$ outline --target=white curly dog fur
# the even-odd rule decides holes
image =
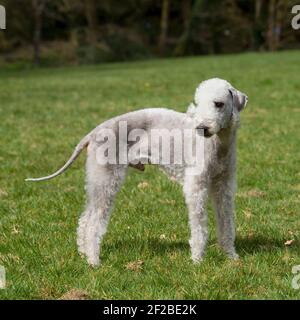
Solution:
[[[202,260],[208,236],[206,204],[209,195],[211,197],[215,208],[218,234],[218,242],[230,258],[238,259],[234,244],[235,239],[234,208],[236,161],[236,134],[239,123],[239,113],[245,106],[248,100],[247,96],[234,88],[225,80],[214,78],[201,83],[196,90],[194,101],[189,107],[187,113],[181,113],[166,109],[144,109],[119,116],[102,123],[80,141],[71,157],[65,165],[55,173],[46,177],[26,180],[35,181],[48,180],[64,172],[78,156],[83,149],[87,146],[86,180],[87,200],[86,209],[82,214],[79,221],[77,242],[80,253],[86,256],[89,264],[96,266],[100,264],[99,256],[100,248],[100,243],[107,229],[114,198],[125,178],[128,166],[143,170],[143,164],[134,162],[132,158],[129,164],[99,164],[97,157],[97,150],[100,144],[96,134],[105,127],[114,130],[119,143],[122,138],[118,134],[118,124],[122,121],[126,121],[129,129],[143,129],[146,133],[155,128],[180,129],[189,128],[198,132],[201,128],[204,132],[204,166],[198,175],[187,174],[188,165],[173,165],[159,164],[160,168],[164,170],[170,177],[175,177],[178,182],[182,184],[189,214],[189,223],[191,230],[190,244],[193,261],[197,262]],[[137,143],[143,144],[143,137]],[[146,154],[150,160],[153,154]]]

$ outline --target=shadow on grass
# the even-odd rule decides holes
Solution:
[[[159,255],[164,256],[168,253],[175,252],[183,252],[185,251],[189,253],[190,248],[187,241],[177,240],[169,240],[165,239],[161,240],[156,238],[151,238],[143,240],[136,238],[131,240],[125,240],[121,241],[119,240],[113,243],[106,243],[103,249],[108,252],[115,251],[121,251],[123,255],[125,252],[132,253],[132,251],[141,252],[139,253],[146,252],[151,255]]]
[[[146,239],[134,238],[136,239],[111,242],[104,244],[103,252],[115,252],[116,255],[119,250],[123,254],[130,254],[134,251],[141,254],[146,252],[151,255],[155,255],[164,256],[169,253],[183,253],[190,254],[190,247],[188,241],[166,239],[152,238]],[[258,253],[264,253],[262,252],[271,253],[282,252],[288,249],[291,252],[298,252],[300,245],[299,241],[296,241],[293,245],[288,247],[284,245],[285,240],[283,239],[272,237],[265,235],[258,234],[258,235],[251,237],[237,237],[236,242],[236,247],[237,251],[241,257]],[[216,241],[209,241],[208,246],[216,243]],[[206,250],[210,250],[208,247]]]
[[[237,237],[236,242],[236,246],[237,250],[241,256],[263,252],[273,253],[283,251],[287,249],[287,245],[286,247],[284,243],[286,241],[283,239],[272,237],[265,235],[260,234],[250,237]],[[297,241],[292,246],[288,247],[289,250],[294,251],[299,251],[299,242]]]

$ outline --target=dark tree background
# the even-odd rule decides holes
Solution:
[[[298,1],[286,0],[99,0],[0,0],[0,4],[6,6],[7,18],[7,30],[0,30],[0,50],[2,62],[31,61],[37,65],[41,64],[99,63],[99,62],[132,60],[160,56],[175,56],[229,53],[248,51],[276,50],[300,48],[300,32],[291,28],[291,9]]]

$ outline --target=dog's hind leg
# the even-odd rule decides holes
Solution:
[[[95,266],[99,265],[100,242],[106,232],[109,220],[114,198],[120,187],[125,177],[127,167],[118,165],[102,166],[96,165],[92,158],[87,158],[87,202],[86,209],[79,220],[78,235],[77,241],[79,252],[87,255],[88,263]]]

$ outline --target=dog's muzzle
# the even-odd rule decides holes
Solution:
[[[196,128],[196,130],[202,133],[203,132],[204,137],[208,138],[212,136],[213,134],[209,131],[209,127],[205,126],[200,126]]]

